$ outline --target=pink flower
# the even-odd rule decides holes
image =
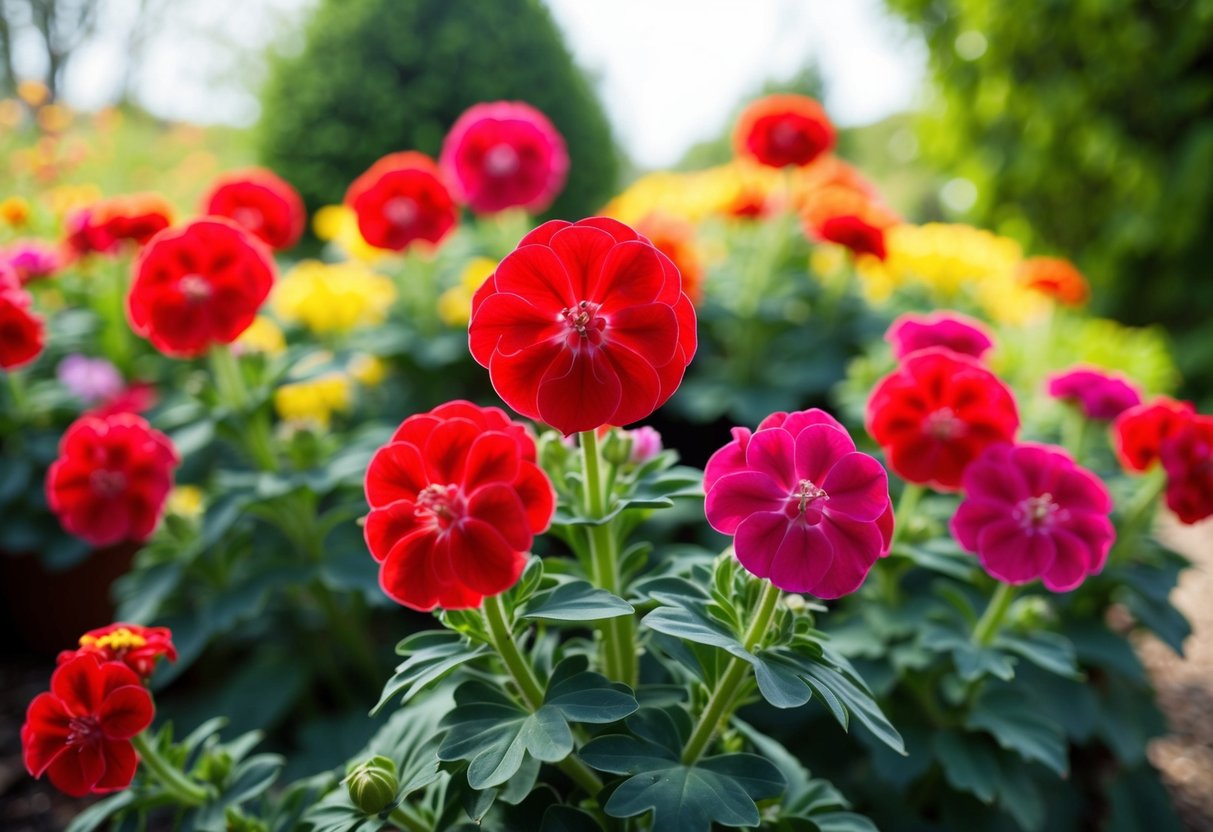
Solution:
[[[894,356],[900,361],[913,352],[933,347],[941,347],[980,360],[995,345],[992,336],[987,328],[980,321],[956,312],[941,311],[923,315],[909,313],[901,315],[891,325],[885,335],[885,340],[891,345]]]
[[[532,214],[545,210],[563,187],[568,173],[569,159],[564,139],[543,113],[524,102],[499,101],[471,106],[453,125],[443,144],[440,164],[447,178],[454,186],[458,198],[478,214],[491,214],[519,205]]]
[[[706,516],[714,530],[733,536],[735,553],[745,569],[786,591],[810,593],[821,598],[836,598],[858,589],[877,558],[887,553],[894,523],[886,472],[877,460],[858,451],[843,425],[822,410],[814,409],[799,412],[771,414],[753,434],[746,428],[733,428],[734,440],[713,454],[705,470]]]
[[[626,437],[632,441],[629,460],[634,464],[642,464],[656,457],[663,449],[662,435],[654,428],[647,426],[643,426],[625,432]]]
[[[15,240],[0,256],[14,269],[23,285],[52,275],[62,267],[64,258],[56,246],[34,239]]]
[[[1092,367],[1075,367],[1052,376],[1047,381],[1047,392],[1052,398],[1075,401],[1089,420],[1112,421],[1123,412],[1142,403],[1141,393],[1128,379],[1119,374]]]
[[[952,534],[964,549],[976,553],[983,567],[992,577],[1010,584],[1024,584],[1040,578],[1049,590],[1062,593],[1078,587],[1087,576],[1101,572],[1116,534],[1109,517],[1113,504],[1107,489],[1093,473],[1079,466],[1060,448],[1031,443],[990,445],[966,470],[963,483],[965,498],[951,521]]]

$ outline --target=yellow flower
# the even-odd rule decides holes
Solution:
[[[249,352],[277,355],[284,351],[286,347],[285,337],[281,329],[271,318],[259,314],[247,329],[237,338],[235,343],[241,348]]]
[[[201,516],[204,508],[204,498],[202,490],[196,486],[186,485],[178,485],[170,492],[167,502],[167,511],[188,519],[195,519]]]
[[[369,388],[378,386],[386,377],[389,368],[381,359],[369,354],[361,353],[353,357],[349,365],[348,370],[352,377],[361,385]]]
[[[356,216],[351,209],[343,205],[328,205],[317,210],[313,218],[313,229],[320,239],[334,244],[349,257],[364,262],[374,262],[390,252],[375,247],[366,242],[358,228]]]
[[[23,227],[28,222],[30,214],[30,205],[25,198],[18,196],[13,196],[0,201],[0,218],[7,224],[15,228]]]
[[[18,82],[17,89],[17,94],[25,103],[32,107],[37,107],[41,105],[49,99],[50,93],[49,89],[43,82],[36,80],[29,79]]]
[[[99,187],[94,184],[74,185],[67,184],[58,186],[44,193],[44,197],[54,213],[58,216],[63,216],[78,208],[84,207],[96,202],[102,198],[102,193]]]
[[[472,298],[474,294],[495,270],[498,262],[488,258],[478,257],[469,261],[461,275],[459,284],[442,293],[438,300],[437,310],[439,318],[447,325],[453,327],[466,326],[469,322]]]
[[[314,333],[347,332],[357,327],[382,323],[396,297],[396,288],[389,278],[356,263],[327,264],[310,260],[299,263],[275,286],[271,302],[274,312],[284,321],[301,323]]]
[[[47,104],[37,111],[37,122],[42,130],[49,133],[60,133],[64,131],[71,125],[73,118],[73,112],[66,107],[56,104]]]
[[[274,406],[280,418],[286,421],[311,423],[321,428],[327,429],[335,412],[347,412],[351,407],[352,387],[349,377],[341,373],[334,372],[310,380],[291,383],[278,388],[274,393]]]

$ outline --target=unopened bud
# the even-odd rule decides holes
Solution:
[[[378,814],[393,804],[399,786],[394,761],[378,755],[350,768],[344,781],[347,786],[349,796],[354,805],[367,814]]]
[[[602,456],[609,463],[616,466],[621,466],[627,463],[630,458],[632,442],[626,431],[611,430],[602,444]]]
[[[804,610],[807,606],[808,602],[803,595],[792,593],[786,593],[783,598],[785,604],[788,609],[794,613],[798,613]]]
[[[662,452],[663,448],[662,435],[655,429],[648,426],[643,426],[628,432],[631,442],[630,461],[634,464],[640,465],[652,459]]]

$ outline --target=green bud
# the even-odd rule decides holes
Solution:
[[[609,463],[616,466],[623,466],[630,461],[632,442],[622,431],[611,429],[602,445],[602,456]]]
[[[386,757],[377,755],[366,761],[351,766],[344,781],[347,787],[349,796],[353,804],[366,814],[377,814],[388,808],[394,802],[399,785],[394,762]]]

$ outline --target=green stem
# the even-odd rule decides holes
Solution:
[[[430,827],[421,820],[415,817],[407,810],[403,804],[399,804],[389,815],[389,821],[401,829],[407,832],[430,832]]]
[[[716,684],[684,750],[682,758],[684,764],[692,765],[699,760],[720,726],[730,715],[735,706],[740,688],[745,681],[750,664],[743,659],[732,657],[724,672]],[[757,609],[743,637],[743,645],[747,651],[751,651],[766,633],[773,618],[782,592],[767,580],[764,584]]]
[[[1148,474],[1140,489],[1124,512],[1124,520],[1118,525],[1116,539],[1108,559],[1109,563],[1118,562],[1133,540],[1149,528],[1155,512],[1157,498],[1166,486],[1166,478],[1160,467]]]
[[[252,397],[246,385],[238,359],[227,345],[217,345],[208,354],[212,377],[220,402],[239,414],[248,414],[241,434],[244,449],[258,469],[271,472],[277,469],[277,460],[274,452],[270,427],[266,414],[259,408],[249,413],[252,403]]]
[[[544,691],[530,664],[520,651],[514,639],[510,619],[501,596],[485,597],[482,608],[482,613],[493,645],[519,691],[525,705],[532,711],[536,711],[543,705]],[[556,765],[589,795],[597,795],[602,788],[602,782],[592,770],[578,758],[570,755]]]
[[[186,774],[163,758],[151,743],[144,732],[133,736],[131,741],[144,766],[174,798],[179,803],[185,806],[199,806],[209,798],[211,793],[208,787],[190,778]]]
[[[127,322],[126,313],[127,277],[125,261],[118,261],[115,265],[104,270],[102,297],[100,298],[103,326],[100,338],[103,349],[107,356],[122,372],[124,376],[129,377],[132,369],[132,341],[133,335]]]
[[[998,587],[992,596],[985,611],[975,627],[971,639],[973,644],[984,647],[989,645],[997,635],[1003,620],[1014,598],[1017,588],[1008,583],[999,583]]]
[[[608,677],[635,688],[637,676],[634,624],[633,615],[608,618],[601,625],[604,664]],[[618,596],[622,596],[622,580],[619,569],[617,545],[611,523],[588,526],[589,543],[592,577],[596,585]],[[607,499],[603,489],[601,471],[601,453],[596,434],[593,430],[580,433],[580,444],[582,453],[585,499],[585,509],[589,517],[597,519],[605,516],[608,510]]]
[[[1070,405],[1062,424],[1062,443],[1075,461],[1081,463],[1083,450],[1086,443],[1089,421],[1079,407]]]
[[[919,484],[907,482],[904,487],[896,505],[895,512],[894,526],[890,541],[890,550],[896,544],[915,511],[925,492],[925,487]]]
[[[22,414],[27,410],[28,401],[25,378],[22,372],[16,370],[0,371],[6,378],[12,401],[10,412],[20,422]]]

